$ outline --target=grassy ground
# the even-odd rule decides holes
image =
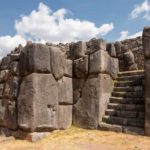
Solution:
[[[0,150],[150,150],[150,138],[148,137],[140,136],[136,136],[119,133],[109,132],[100,131],[96,130],[87,130],[74,127],[69,128],[69,129],[61,131],[55,131],[45,138],[41,140],[34,143],[29,142],[27,141],[10,139],[5,141],[3,138],[0,138]]]

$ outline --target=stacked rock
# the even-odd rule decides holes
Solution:
[[[22,48],[22,47],[20,44],[18,48],[17,48],[1,60],[0,67],[0,126],[1,126],[0,130],[1,134],[9,134],[8,130],[17,130],[18,127],[17,122],[17,109],[16,104],[17,106],[17,101],[19,86],[19,80],[20,82],[19,74],[19,70],[18,66],[19,62],[20,52]],[[3,133],[4,132],[6,133]]]
[[[70,126],[72,122],[72,106],[73,102],[72,79],[72,61],[67,59],[66,53],[62,49],[60,46],[47,44],[48,45],[30,43],[25,46],[21,52],[19,66],[20,70],[20,74],[22,78],[18,100],[18,124],[19,128],[28,132],[39,132],[49,131],[57,129],[62,129],[66,128]]]
[[[118,59],[111,57],[106,50],[106,43],[104,40],[100,39],[92,39],[88,42],[84,42],[72,43],[71,46],[71,53],[73,57],[73,91],[74,95],[73,120],[73,124],[79,126],[79,127],[95,129],[99,127],[98,126],[101,120],[107,106],[108,101],[112,90],[113,88],[113,84],[112,80],[117,76],[118,70]]]

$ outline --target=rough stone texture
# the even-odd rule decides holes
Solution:
[[[135,64],[137,64],[137,68],[141,70],[142,69],[144,69],[144,55],[143,46],[144,46],[142,42],[142,37],[138,37],[136,38],[130,39],[119,42],[121,45],[121,51],[119,55],[118,54],[119,62],[119,67],[120,71],[128,71],[129,69],[129,67],[127,67],[123,57],[124,53],[130,50],[131,50],[134,56]],[[117,50],[117,46],[115,46],[116,48],[116,52]]]
[[[10,75],[10,71],[8,70],[4,70],[0,71],[0,82],[2,83],[7,81]]]
[[[15,76],[15,75],[18,76],[19,74],[19,63],[17,61],[13,61],[12,63],[11,61],[10,68],[10,73]]]
[[[114,43],[108,43],[107,46],[107,50],[110,56],[112,57],[116,57],[116,51]]]
[[[8,127],[10,129],[16,129],[17,127],[16,109],[15,102],[11,102],[7,99],[1,99],[0,102],[0,126],[4,127]]]
[[[106,51],[99,51],[95,52],[96,53],[90,55],[89,69],[89,73],[92,74],[104,73],[109,74],[114,78],[116,78],[119,70],[118,65],[118,60],[114,58],[111,58]]]
[[[58,112],[58,128],[60,129],[64,129],[70,127],[72,124],[72,105],[59,105]]]
[[[81,79],[73,78],[73,101],[74,105],[79,99],[80,101],[80,99],[82,95],[82,93],[81,93],[85,83],[85,79]]]
[[[68,77],[72,78],[73,70],[73,64],[72,60],[66,59],[66,63],[65,72],[65,76]]]
[[[62,50],[58,47],[51,46],[50,49],[51,60],[51,64],[52,72],[55,78],[58,79],[62,78],[65,72],[66,63],[65,54],[61,51]]]
[[[42,73],[49,73],[51,72],[50,63],[50,52],[48,46],[46,46],[42,44],[28,44],[30,45],[26,45],[21,52],[19,66],[20,74],[23,76],[27,75],[31,73],[37,73],[35,72]]]
[[[95,38],[91,39],[88,43],[87,41],[87,49],[86,54],[90,54],[95,52],[99,50],[106,50],[106,41],[105,41],[102,39],[96,39]]]
[[[73,104],[73,89],[72,82],[72,78],[64,77],[58,81],[58,87],[59,101],[60,104]]]
[[[80,78],[85,78],[88,74],[88,56],[86,56],[88,55],[84,56],[81,58],[74,60],[74,71],[75,77]]]
[[[11,61],[11,57],[9,56],[4,57],[1,61],[0,68],[2,70],[9,69],[9,66]]]
[[[94,129],[98,127],[99,121],[101,120],[106,108],[108,100],[109,100],[110,94],[112,90],[113,86],[111,78],[109,75],[105,75],[101,74],[97,76],[96,76],[93,78],[88,78],[86,81],[82,90],[82,95],[75,105],[74,104],[73,115],[73,124],[74,124],[81,127],[86,128]]]
[[[80,42],[75,43],[71,43],[70,47],[72,59],[76,59],[84,56],[86,51],[87,47],[85,42],[80,41]]]
[[[3,91],[2,96],[6,98],[8,98],[12,101],[17,99],[18,94],[19,82],[19,78],[14,76],[10,76],[8,80],[6,81],[8,82],[5,82]]]
[[[57,127],[57,118],[56,118],[58,106],[58,93],[57,84],[53,76],[49,74],[38,74],[34,73],[30,75],[26,77],[25,77],[21,84],[19,96],[18,101],[18,124],[21,129],[32,131],[41,130],[49,130],[56,129]]]

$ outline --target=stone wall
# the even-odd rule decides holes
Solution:
[[[117,42],[114,43],[114,47],[116,48],[117,56],[119,60],[119,67],[120,71],[137,70],[135,69],[142,70],[144,69],[144,54],[143,50],[142,37],[136,37],[138,38],[128,39],[123,41]]]
[[[105,41],[100,39],[100,40],[93,39],[86,43],[82,42],[75,43],[71,45],[71,51],[74,57],[73,58],[73,69],[74,73],[73,80],[73,93],[74,98],[73,117],[73,124],[83,128],[87,128],[94,129],[98,128],[99,124],[101,121],[104,114],[111,94],[113,87],[113,79],[117,77],[118,71],[118,59],[111,57],[106,50],[106,43]]]
[[[135,39],[127,40],[121,42],[109,43],[101,39],[92,39],[87,42],[80,42],[65,44],[57,44],[57,45],[49,43],[43,44],[36,44],[29,41],[25,47],[20,46],[3,58],[0,64],[0,130],[1,134],[12,135],[18,138],[29,139],[27,138],[37,137],[37,134],[42,136],[46,133],[58,129],[64,129],[69,127],[73,124],[82,128],[97,129],[99,126],[105,113],[113,87],[114,81],[117,77],[119,71],[126,71],[130,70],[143,69],[144,63],[144,57],[141,38],[140,37]]]

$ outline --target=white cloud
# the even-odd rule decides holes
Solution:
[[[0,36],[0,58],[10,52],[10,50],[12,50],[20,44],[25,45],[26,44],[26,40],[21,36],[20,35],[16,35],[12,37],[8,35],[6,36]]]
[[[48,42],[68,42],[80,40],[89,40],[90,38],[103,36],[109,33],[114,27],[113,23],[108,23],[104,24],[99,27],[95,27],[97,26],[92,22],[84,20],[74,19],[66,17],[71,12],[63,8],[57,10],[57,11],[53,12],[49,7],[42,3],[39,3],[38,9],[37,10],[33,10],[30,14],[25,16],[21,16],[20,20],[16,20],[15,23],[16,35],[12,36],[0,36],[0,58],[5,55],[16,47],[20,44],[25,45],[25,44],[27,40],[31,40],[34,42],[39,42],[43,43]]]
[[[140,32],[134,33],[136,34],[129,35],[129,32],[127,31],[123,31],[121,32],[120,33],[120,38],[117,40],[119,41],[127,39],[130,39],[135,38],[139,36],[142,36],[142,31]]]
[[[145,20],[150,20],[150,4],[148,0],[145,0],[142,4],[136,5],[135,6],[130,15],[131,19],[133,19],[137,18],[142,14],[144,14],[143,18],[147,19]]]
[[[40,3],[38,9],[39,10],[34,10],[29,14],[31,15],[21,17],[21,20],[17,20],[15,24],[15,29],[16,27],[17,34],[21,35],[26,38],[30,38],[34,40],[35,41],[39,41],[60,42],[68,42],[80,40],[87,40],[94,37],[98,37],[103,36],[107,34],[114,28],[113,23],[104,24],[99,27],[96,27],[94,23],[89,21],[69,18],[66,17],[66,14],[68,14],[67,10],[63,8],[53,12],[49,7],[42,3]]]

